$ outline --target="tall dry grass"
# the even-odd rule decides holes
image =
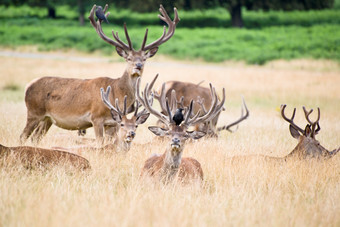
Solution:
[[[261,154],[276,156],[285,156],[298,143],[289,135],[288,124],[281,119],[277,108],[283,103],[287,103],[289,112],[295,105],[298,109],[297,121],[299,125],[305,124],[301,107],[314,108],[321,106],[321,129],[318,139],[326,148],[333,149],[340,146],[340,67],[332,62],[303,60],[290,62],[276,61],[261,67],[244,65],[239,63],[210,64],[175,61],[158,57],[147,62],[142,80],[144,84],[152,79],[156,73],[160,73],[157,85],[168,80],[181,80],[198,82],[203,79],[214,84],[219,92],[225,86],[227,93],[226,110],[221,116],[219,125],[230,122],[239,116],[241,101],[240,94],[244,95],[250,110],[250,118],[242,123],[236,133],[221,132],[219,140],[202,140],[186,145],[184,156],[192,156],[201,163],[205,177],[203,185],[190,185],[184,186],[173,184],[165,185],[139,179],[139,174],[145,160],[153,153],[162,153],[168,143],[156,140],[146,127],[155,123],[156,119],[152,117],[143,125],[138,128],[134,146],[127,154],[109,154],[83,153],[92,165],[92,171],[81,173],[65,173],[61,166],[46,172],[25,170],[20,167],[0,169],[0,226],[255,226],[340,226],[340,155],[328,161],[307,160],[283,163],[244,159],[233,162],[229,158],[236,155]],[[5,57],[0,57],[0,144],[15,146],[19,144],[19,136],[25,124],[26,111],[23,99],[24,86],[32,79],[42,76],[54,76],[88,78],[103,76],[118,77],[124,70],[126,64],[98,57],[96,62],[81,62],[69,58],[70,54],[58,53],[59,59],[40,59]],[[75,131],[66,131],[53,126],[39,146],[44,147],[75,145],[78,139]],[[21,89],[12,91],[4,89],[9,84],[16,84]],[[87,137],[94,137],[93,130],[89,128]]]

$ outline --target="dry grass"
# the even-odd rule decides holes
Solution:
[[[340,226],[340,154],[329,161],[298,161],[287,163],[279,163],[256,160],[240,160],[232,163],[229,157],[236,155],[255,154],[265,154],[273,156],[284,156],[296,145],[296,141],[289,135],[288,124],[281,119],[278,110],[279,104],[286,103],[290,112],[293,106],[298,107],[297,123],[304,124],[301,106],[305,104],[309,108],[321,107],[321,131],[317,138],[326,148],[333,149],[340,145],[340,120],[339,116],[340,104],[340,67],[332,62],[302,60],[290,62],[277,61],[264,66],[248,66],[238,63],[210,64],[186,62],[178,62],[160,57],[147,62],[143,78],[143,83],[150,81],[156,73],[160,73],[157,85],[168,80],[181,80],[198,82],[204,79],[206,84],[211,81],[219,90],[224,86],[227,91],[226,111],[222,115],[219,124],[227,123],[238,117],[240,105],[240,94],[244,95],[250,110],[250,118],[242,124],[237,132],[233,134],[222,132],[219,140],[203,140],[187,145],[184,156],[191,156],[200,161],[205,175],[204,183],[201,187],[197,185],[180,186],[175,184],[165,185],[139,180],[139,174],[145,160],[153,153],[162,153],[167,143],[156,140],[146,127],[156,122],[153,117],[138,129],[135,145],[127,154],[105,154],[85,153],[92,166],[92,171],[84,173],[64,173],[63,168],[56,168],[48,172],[30,171],[19,168],[0,169],[0,226],[185,226]],[[23,99],[24,86],[32,79],[42,76],[53,76],[91,78],[101,76],[117,77],[124,71],[125,63],[110,62],[105,58],[96,57],[97,62],[79,62],[68,58],[71,54],[57,53],[63,58],[55,59],[28,59],[9,57],[0,57],[0,144],[14,146],[18,145],[20,134],[25,125],[26,111]],[[74,145],[77,139],[76,132],[66,131],[53,126],[39,146],[45,147]],[[17,85],[20,90],[10,90],[2,89],[9,85]],[[86,137],[94,137],[92,128]]]

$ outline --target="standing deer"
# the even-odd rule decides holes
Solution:
[[[80,146],[72,147],[68,148],[62,147],[53,147],[53,148],[79,154],[85,151],[122,151],[126,152],[130,150],[131,144],[136,134],[136,130],[139,125],[144,123],[148,118],[150,114],[144,108],[142,111],[138,112],[140,105],[137,99],[134,114],[131,118],[128,118],[127,107],[127,96],[124,97],[124,103],[122,111],[119,107],[118,103],[118,99],[115,100],[115,107],[110,103],[109,96],[111,89],[110,85],[105,92],[102,87],[100,90],[103,103],[110,109],[112,117],[118,124],[118,129],[116,133],[114,144],[110,143],[102,147]],[[153,101],[151,97],[150,104],[151,106]],[[157,77],[152,81],[152,85],[153,83]]]
[[[0,156],[1,160],[4,160],[4,163],[19,163],[29,168],[36,167],[43,167],[45,168],[50,166],[61,165],[65,165],[65,167],[72,167],[81,170],[83,170],[91,168],[88,160],[78,155],[63,151],[54,149],[48,149],[26,146],[10,147],[6,147],[0,144]]]
[[[188,82],[174,81],[167,81],[155,94],[155,98],[159,99],[164,96],[171,100],[170,104],[172,105],[173,100],[176,100],[177,104],[181,106],[188,106],[191,100],[197,101],[194,103],[193,112],[195,114],[200,110],[202,115],[206,114],[206,111],[212,103],[212,99],[210,93],[210,89],[199,85],[203,82],[196,84]],[[218,117],[219,119],[220,112],[213,118],[209,121],[200,123],[195,125],[195,130],[203,131],[207,133],[207,136],[212,137],[217,137],[219,131],[226,130],[230,132],[235,132],[231,128],[237,125],[244,120],[248,118],[249,114],[249,111],[243,98],[242,99],[243,103],[243,107],[241,110],[241,115],[239,119],[227,125],[217,127]],[[162,113],[166,115],[166,111],[163,105]]]
[[[155,177],[158,177],[165,182],[168,182],[177,176],[180,181],[185,182],[198,179],[199,181],[203,180],[203,172],[200,164],[197,160],[188,157],[182,158],[185,142],[189,138],[194,139],[198,139],[204,136],[207,133],[199,131],[188,131],[188,128],[192,125],[207,121],[214,117],[223,107],[225,99],[225,92],[223,88],[223,99],[219,102],[214,88],[211,89],[212,103],[208,111],[201,117],[199,111],[192,117],[194,101],[190,102],[189,107],[185,108],[184,119],[178,126],[173,119],[173,113],[177,110],[174,108],[170,108],[168,99],[163,96],[159,101],[161,106],[166,106],[167,114],[159,112],[151,107],[148,102],[148,95],[150,92],[151,87],[147,84],[144,90],[143,97],[141,97],[139,91],[140,81],[138,78],[137,83],[137,98],[151,114],[158,118],[161,122],[168,127],[165,129],[158,126],[150,126],[148,129],[156,135],[159,136],[167,136],[170,140],[169,145],[161,156],[154,155],[146,161],[141,174],[143,176],[147,175]]]
[[[120,78],[114,79],[107,77],[101,77],[93,79],[82,79],[51,77],[42,77],[31,82],[27,87],[25,93],[25,101],[27,109],[27,123],[20,137],[22,143],[28,139],[33,132],[32,141],[39,141],[43,135],[45,135],[51,126],[53,124],[64,129],[73,130],[82,130],[94,126],[95,136],[99,141],[103,142],[104,131],[111,137],[116,130],[117,122],[112,119],[110,112],[102,103],[100,95],[98,91],[102,87],[112,86],[113,92],[109,94],[109,98],[113,100],[117,99],[122,100],[127,96],[126,104],[130,112],[134,111],[131,107],[135,101],[135,86],[137,78],[142,76],[145,61],[156,54],[158,47],[172,37],[179,19],[176,8],[174,8],[175,16],[173,22],[170,18],[162,5],[160,5],[160,13],[159,18],[169,25],[167,33],[164,25],[164,31],[161,37],[150,44],[146,45],[148,30],[146,31],[142,45],[139,51],[134,50],[125,25],[124,29],[128,45],[119,39],[118,33],[111,32],[115,40],[108,38],[104,33],[101,26],[102,20],[95,21],[94,14],[97,5],[94,5],[90,13],[89,19],[100,38],[111,45],[115,46],[117,53],[127,61],[127,68]],[[105,13],[109,5],[106,5],[104,11]]]
[[[311,121],[309,117],[313,110],[307,111],[305,107],[303,107],[304,114],[308,124],[306,125],[304,130],[295,124],[293,120],[294,120],[296,109],[295,107],[291,118],[290,119],[285,116],[284,111],[287,105],[281,105],[281,115],[283,119],[290,123],[289,128],[291,135],[296,139],[298,139],[298,145],[284,158],[298,158],[302,159],[307,158],[329,158],[333,156],[340,151],[340,147],[332,151],[329,151],[322,146],[315,138],[316,134],[321,130],[319,123],[320,117],[320,109],[318,106],[318,115],[316,121]]]

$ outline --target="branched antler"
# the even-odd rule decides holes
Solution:
[[[318,106],[318,116],[316,120],[315,122],[314,120],[314,122],[309,119],[310,114],[313,112],[313,109],[312,109],[309,111],[306,110],[305,106],[301,107],[303,108],[305,116],[306,119],[311,126],[311,137],[314,138],[315,138],[315,136],[318,132],[321,129],[319,124],[320,116],[320,109]]]
[[[282,104],[284,105],[281,105],[281,115],[283,118],[285,120],[290,123],[290,125],[303,134],[304,132],[304,130],[303,130],[298,126],[293,122],[295,121],[293,121],[295,116],[296,110],[296,108],[294,108],[292,116],[290,119],[285,116],[284,111],[286,107],[286,104]]]
[[[244,97],[242,97],[242,101],[243,105],[241,108],[241,117],[239,119],[232,123],[228,125],[224,126],[218,128],[217,131],[227,130],[228,131],[233,133],[233,132],[237,131],[238,127],[238,124],[249,117],[249,111],[247,107],[246,102],[245,103]],[[234,126],[237,125],[237,128],[234,130],[229,129]],[[244,115],[244,111],[245,109],[245,113]]]

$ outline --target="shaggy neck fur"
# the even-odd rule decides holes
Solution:
[[[165,153],[164,162],[162,168],[162,173],[164,176],[164,180],[170,180],[175,176],[179,169],[179,167],[181,163],[182,154],[183,149],[181,148],[168,148],[166,152]]]

